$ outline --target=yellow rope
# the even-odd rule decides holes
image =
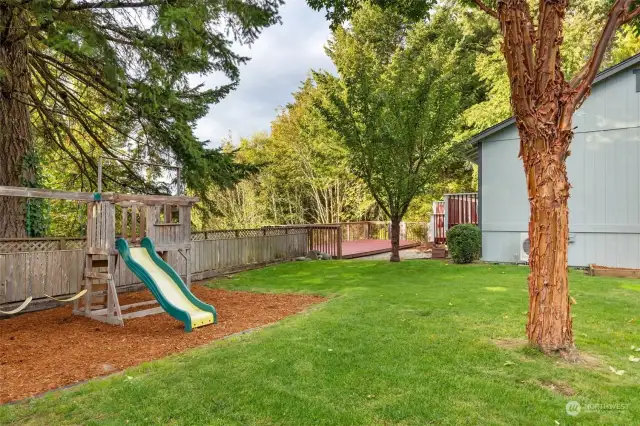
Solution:
[[[50,299],[63,303],[70,302],[75,300],[83,296],[87,291],[88,290],[84,289],[77,294],[69,298],[65,299],[58,298],[50,296],[45,294],[44,296]]]
[[[6,315],[12,315],[17,313],[21,311],[26,308],[27,305],[32,301],[32,297],[30,296],[18,307],[13,310],[9,311],[4,311],[0,310],[0,313]]]

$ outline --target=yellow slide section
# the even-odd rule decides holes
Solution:
[[[158,290],[164,299],[176,308],[188,313],[191,319],[191,327],[194,328],[214,323],[214,315],[210,312],[203,311],[189,301],[187,297],[168,274],[151,258],[146,248],[142,247],[131,247],[129,249],[131,258],[146,270],[155,283]]]

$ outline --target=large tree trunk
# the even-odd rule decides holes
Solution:
[[[399,247],[400,249],[400,224],[401,218],[391,218],[391,247],[392,249],[390,261],[393,262],[399,262],[400,260]]]
[[[562,133],[550,141],[539,137],[535,140],[523,140],[523,160],[530,203],[529,237],[530,241],[529,307],[527,329],[528,340],[546,353],[559,353],[570,356],[574,352],[568,278],[568,250],[569,218],[568,211],[569,185],[565,163],[566,149],[572,136],[570,131]],[[540,123],[537,134],[557,135],[556,131],[549,132],[549,128],[544,129],[545,124]]]
[[[25,102],[29,92],[30,81],[27,57],[27,46],[26,39],[17,37],[16,32],[24,28],[28,23],[21,20],[19,15],[18,9],[0,6],[0,28],[4,30],[0,36],[0,185],[22,186],[23,166],[24,158],[31,148],[30,122],[28,106]],[[22,237],[26,235],[24,199],[13,197],[0,197],[0,238],[9,237]],[[11,26],[10,31],[5,31],[6,26]]]
[[[546,353],[561,353],[568,356],[574,353],[568,282],[568,207],[569,187],[565,163],[572,137],[572,116],[579,102],[575,96],[575,90],[566,81],[562,72],[560,49],[567,0],[541,0],[537,30],[526,0],[505,0],[498,3],[497,14],[504,38],[503,50],[511,86],[511,99],[521,142],[520,150],[525,170],[530,206],[529,236],[530,242],[529,308],[527,328],[528,341]]]

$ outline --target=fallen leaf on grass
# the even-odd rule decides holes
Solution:
[[[618,370],[613,367],[614,366],[609,366],[609,368],[614,374],[619,375],[623,375],[625,372],[625,370]]]
[[[632,355],[630,355],[628,359],[630,360],[628,361],[635,362],[640,362],[640,358],[639,357],[635,357]]]
[[[502,365],[507,366],[515,365],[515,363],[511,361],[507,361]]]

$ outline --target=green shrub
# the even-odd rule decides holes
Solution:
[[[481,231],[477,226],[469,224],[461,224],[455,226],[448,230],[446,238],[450,255],[455,263],[470,263],[474,260],[479,259],[481,252]]]

